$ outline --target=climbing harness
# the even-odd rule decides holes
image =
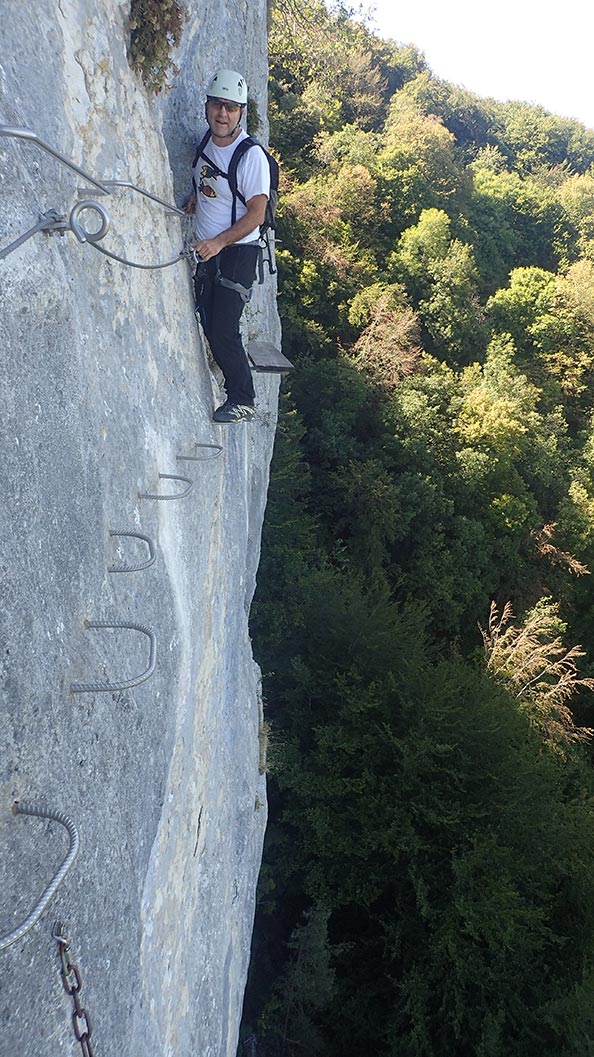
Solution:
[[[131,267],[146,270],[155,270],[169,267],[190,256],[192,251],[184,247],[177,256],[168,261],[151,264],[136,262],[120,256],[98,245],[110,228],[110,218],[105,206],[91,199],[86,199],[74,206],[68,216],[52,209],[41,215],[36,224],[7,246],[0,250],[0,259],[6,257],[39,231],[49,235],[58,234],[62,236],[68,231],[72,231],[80,243],[87,243],[106,256],[118,262]],[[0,126],[0,137],[13,137],[31,142],[54,157],[63,164],[92,184],[99,195],[110,195],[115,187],[128,188],[161,205],[170,212],[185,216],[184,212],[152,193],[127,180],[110,180],[100,181],[50,146],[29,129],[4,126]],[[101,219],[101,226],[94,232],[85,229],[79,219],[80,215],[85,210],[93,210],[98,213]]]
[[[197,280],[205,281],[211,276],[211,271],[208,267],[211,261],[214,262],[214,271],[212,275],[211,281],[226,288],[238,293],[244,303],[248,303],[251,299],[253,291],[252,287],[248,288],[227,278],[222,274],[220,266],[220,253],[206,261],[203,261],[194,250],[191,251],[194,263],[192,275],[195,285]]]
[[[251,299],[253,291],[252,287],[248,288],[239,283],[234,282],[223,275],[220,266],[220,253],[214,258],[215,264],[214,282],[226,288],[238,293],[244,303],[248,303]]]
[[[28,917],[16,928],[8,934],[0,938],[0,951],[4,950],[24,937],[39,920],[73,863],[78,851],[79,841],[78,833],[74,822],[66,815],[59,811],[55,811],[49,808],[26,803],[14,802],[12,809],[13,813],[33,816],[56,821],[67,829],[70,839],[70,846],[69,851],[62,865],[35,905]]]
[[[52,931],[52,936],[58,944],[59,954],[61,964],[60,975],[65,992],[72,998],[73,1004],[72,1021],[74,1034],[81,1047],[83,1057],[95,1057],[91,1041],[92,1027],[88,1012],[81,1004],[80,997],[80,992],[82,988],[82,979],[78,968],[71,960],[70,943],[66,935],[63,922],[57,921]]]

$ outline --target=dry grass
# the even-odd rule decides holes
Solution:
[[[483,640],[487,667],[515,696],[532,723],[543,735],[548,743],[560,749],[590,738],[594,732],[591,728],[579,727],[575,725],[569,702],[578,689],[594,690],[594,679],[580,677],[576,661],[586,655],[579,645],[567,648],[560,637],[566,628],[559,617],[559,606],[549,598],[543,598],[528,615],[523,627],[512,624],[513,610],[509,601],[500,614],[495,601],[491,605],[487,631],[479,625]]]

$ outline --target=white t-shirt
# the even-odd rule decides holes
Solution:
[[[199,157],[193,172],[196,188],[196,202],[195,229],[197,240],[212,239],[231,226],[233,196],[226,178],[217,174],[203,157]],[[256,195],[270,196],[270,169],[265,153],[256,145],[248,150],[239,161],[237,172],[237,186],[246,201]],[[228,172],[232,156],[239,143],[248,136],[242,129],[235,142],[222,147],[216,146],[211,137],[203,150],[222,172]],[[237,244],[250,243],[258,240],[259,230],[257,226],[251,233],[239,240]],[[238,197],[236,203],[236,221],[245,216],[247,209]],[[203,129],[199,143],[207,130]]]

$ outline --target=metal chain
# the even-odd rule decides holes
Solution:
[[[81,1047],[82,1057],[94,1057],[94,1051],[91,1041],[92,1027],[88,1012],[82,1007],[79,995],[82,988],[82,981],[80,973],[76,965],[71,961],[70,950],[70,943],[65,934],[64,925],[58,921],[53,928],[52,935],[58,944],[61,966],[60,975],[65,992],[72,998],[73,1004],[72,1021],[74,1034]]]

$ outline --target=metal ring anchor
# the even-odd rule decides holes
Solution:
[[[149,557],[145,561],[134,564],[119,563],[109,567],[108,571],[114,573],[119,573],[141,571],[151,566],[156,560],[155,546],[152,540],[147,536],[139,532],[131,530],[110,530],[110,537],[127,537],[139,539],[146,543],[149,551]]]
[[[57,822],[67,829],[70,839],[70,845],[68,853],[60,868],[37,902],[34,908],[25,920],[15,929],[10,933],[0,938],[0,951],[4,950],[24,937],[33,927],[41,917],[73,863],[78,851],[79,837],[75,824],[68,816],[59,811],[54,811],[48,808],[25,803],[14,802],[12,809],[13,813],[33,816],[49,819]]]
[[[16,240],[0,251],[1,260],[39,231],[45,231],[51,234],[71,229],[81,243],[86,243],[109,258],[127,266],[147,270],[157,270],[175,265],[190,255],[184,248],[171,260],[149,264],[131,261],[98,245],[109,229],[109,215],[98,203],[85,201],[73,207],[69,219],[60,216],[53,210],[41,217],[37,225],[26,232]],[[168,210],[182,216],[186,215],[184,211],[137,185],[125,180],[99,181],[79,166],[45,142],[30,129],[0,125],[0,137],[12,137],[31,142],[51,155],[68,168],[81,176],[95,187],[98,193],[110,195],[113,187],[128,187],[149,199],[162,205]],[[79,221],[79,214],[86,208],[92,208],[101,214],[102,225],[98,232],[87,232]],[[58,219],[59,223],[54,223],[53,218],[47,219],[53,213]]]
[[[68,230],[72,230],[79,242],[93,244],[103,238],[109,229],[110,221],[109,215],[104,206],[92,200],[86,200],[72,207],[69,218],[52,209],[41,215],[36,225],[29,229],[7,246],[0,250],[0,259],[4,258],[40,231],[48,235],[64,235]],[[101,226],[97,232],[88,232],[79,221],[80,214],[86,209],[91,209],[99,213],[101,220]]]
[[[110,217],[105,207],[99,203],[93,200],[85,200],[74,205],[69,216],[69,226],[81,244],[87,242],[92,243],[100,241],[108,232],[110,225]],[[79,221],[79,218],[82,212],[89,209],[99,213],[102,223],[98,231],[94,232],[87,231]]]
[[[73,683],[70,687],[71,693],[92,692],[114,692],[129,689],[138,685],[147,679],[153,674],[156,664],[156,636],[152,629],[144,625],[134,623],[114,621],[105,622],[101,621],[85,621],[85,628],[90,629],[125,629],[138,631],[149,638],[150,646],[149,660],[147,668],[139,675],[130,679],[112,682],[100,681],[85,683]]]
[[[201,449],[208,449],[212,450],[213,454],[207,454],[203,456],[197,455],[176,455],[176,460],[181,461],[194,461],[198,462],[203,461],[211,461],[219,457],[224,450],[222,445],[216,444],[206,444],[198,443],[194,446]]]
[[[177,494],[171,495],[165,495],[146,493],[138,493],[139,498],[159,500],[160,501],[172,500],[184,498],[191,491],[194,482],[192,480],[182,476],[159,473],[159,479],[166,479],[184,482],[188,487],[183,491]]]

